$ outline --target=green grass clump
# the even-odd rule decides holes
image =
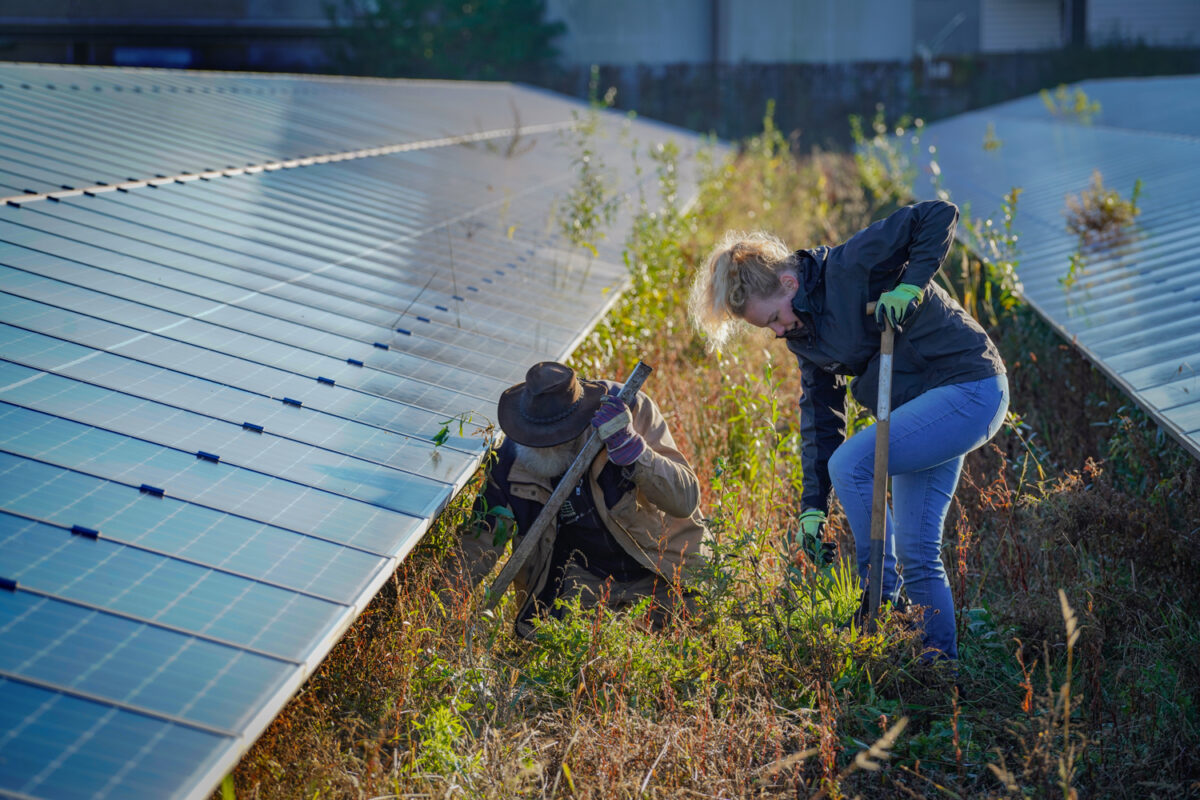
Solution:
[[[1086,125],[1091,124],[1093,118],[1100,114],[1101,108],[1099,101],[1090,98],[1082,88],[1076,87],[1072,90],[1064,84],[1059,84],[1052,93],[1047,89],[1042,89],[1039,94],[1044,106],[1053,118],[1077,122]]]
[[[1141,211],[1138,205],[1142,187],[1140,179],[1135,181],[1129,199],[1122,198],[1118,191],[1104,185],[1101,173],[1097,170],[1092,173],[1088,188],[1077,195],[1067,195],[1065,212],[1068,232],[1077,237],[1081,248],[1102,243],[1111,243],[1128,235]]]

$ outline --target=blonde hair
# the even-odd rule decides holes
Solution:
[[[728,231],[715,246],[696,276],[690,292],[689,314],[694,326],[708,335],[708,349],[717,350],[727,341],[741,323],[747,302],[752,298],[768,298],[782,291],[779,276],[795,268],[793,254],[778,237],[763,231],[746,232]]]

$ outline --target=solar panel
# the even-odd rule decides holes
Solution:
[[[11,674],[19,670],[36,671],[44,685],[62,686],[83,694],[113,698],[125,704],[180,718],[194,708],[191,718],[198,724],[227,735],[246,723],[249,711],[263,702],[257,694],[271,691],[281,685],[291,667],[287,661],[120,616],[95,612],[80,613],[82,607],[69,601],[24,592],[0,610],[0,624],[13,629],[13,645],[0,653],[0,673]],[[77,669],[80,661],[89,666],[84,672]],[[49,532],[32,533],[50,538]]]
[[[0,795],[24,797],[205,797],[311,672],[478,466],[499,394],[537,360],[564,358],[612,302],[627,280],[618,248],[629,208],[593,257],[573,251],[559,236],[554,207],[572,179],[571,152],[562,139],[583,107],[540,91],[509,85],[0,65],[0,406]],[[695,136],[615,115],[605,116],[596,152],[612,166],[613,188],[633,192],[639,176],[626,150],[672,138],[694,148]]]
[[[101,532],[106,540],[146,550],[344,604],[350,604],[387,560],[379,555],[163,495],[151,503],[139,502],[144,495],[130,485],[5,452],[0,454],[5,509],[16,516],[36,519],[69,529],[79,525]]]
[[[0,513],[0,554],[9,569],[22,573],[18,597],[33,594],[82,609],[103,609],[105,616],[143,623],[147,628],[168,630],[296,665],[336,620],[343,605],[136,548],[71,534],[72,530]],[[53,682],[43,673],[33,673],[43,684]],[[87,669],[88,664],[72,664],[76,673]],[[13,635],[12,647],[20,647],[20,639]]]
[[[7,452],[122,482],[153,498],[168,496],[233,513],[381,555],[395,555],[403,549],[424,525],[421,517],[280,478],[245,467],[210,461],[188,452],[10,403],[0,403],[0,421],[5,429],[0,440],[0,448]]]
[[[0,133],[0,150],[23,154],[22,162],[37,154],[65,165],[75,187],[255,165],[422,142],[460,139],[517,127],[532,132],[543,128],[560,129],[570,124],[570,107],[547,94],[499,84],[408,81],[400,91],[398,82],[272,75],[232,75],[106,70],[25,64],[0,64],[0,109],[13,124]],[[58,190],[62,185],[45,183],[30,187],[35,192]]]
[[[102,797],[120,793],[130,797],[168,797],[178,794],[180,785],[194,785],[204,781],[220,764],[221,753],[235,741],[234,737],[198,725],[184,724],[176,719],[53,686],[43,686],[29,679],[0,676],[0,724],[5,732],[0,735],[0,779],[9,794],[63,798],[82,797],[86,791]]]
[[[1026,98],[931,124],[922,143],[935,147],[943,183],[954,200],[982,219],[999,208],[1002,196],[1014,187],[1021,187],[1015,226],[1020,235],[1018,270],[1025,299],[1192,453],[1200,457],[1200,365],[1200,319],[1195,312],[1200,296],[1194,277],[1200,266],[1200,238],[1193,223],[1200,199],[1200,76],[1092,81],[1079,84],[1089,98],[1100,101],[1100,112],[1090,119],[1052,115],[1039,97]],[[1065,198],[1087,190],[1093,171],[1100,170],[1104,185],[1130,197],[1135,181],[1142,181],[1141,214],[1125,239],[1083,250],[1084,265],[1068,280],[1070,258],[1080,244],[1066,229]],[[981,147],[990,125],[1001,146],[988,150]]]

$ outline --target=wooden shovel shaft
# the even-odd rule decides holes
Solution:
[[[561,505],[595,458],[603,444],[598,431],[593,430],[582,450],[568,469],[528,530],[523,532],[522,539],[489,589],[485,598],[485,610],[494,608],[517,574],[524,565],[549,527],[554,524]],[[618,394],[620,399],[630,406],[652,368],[640,360]]]
[[[868,611],[866,626],[868,633],[874,630],[877,614],[882,602],[884,551],[886,533],[888,464],[890,429],[890,409],[894,339],[894,329],[885,316],[884,328],[881,335],[878,394],[877,398],[873,496],[871,524],[871,535]],[[875,304],[870,302],[867,307],[867,314],[874,314]]]

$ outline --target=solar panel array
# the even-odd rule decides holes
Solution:
[[[564,140],[584,106],[518,86],[0,65],[0,423],[0,797],[202,797],[209,793],[320,661],[478,465],[499,394],[537,360],[564,358],[613,301],[626,281],[618,250],[629,208],[593,258],[574,251],[559,236],[553,208],[572,181],[574,153]],[[595,147],[626,192],[638,178],[629,153],[672,137],[688,149],[696,138],[652,123],[605,115]]]
[[[1200,207],[1200,76],[1087,81],[1076,86],[1101,108],[1093,115],[1052,114],[1040,97],[1034,96],[930,124],[921,144],[934,147],[943,185],[954,200],[982,219],[998,212],[1003,194],[1021,187],[1014,226],[1019,235],[1019,272],[1024,299],[1195,455],[1200,456],[1200,359],[1200,230],[1195,219]],[[1141,181],[1140,214],[1125,237],[1083,247],[1067,229],[1066,198],[1088,190],[1094,169],[1100,171],[1104,186],[1130,199],[1136,181]],[[1072,254],[1079,250],[1084,260],[1070,275]],[[982,144],[990,136],[994,146],[986,150]]]

